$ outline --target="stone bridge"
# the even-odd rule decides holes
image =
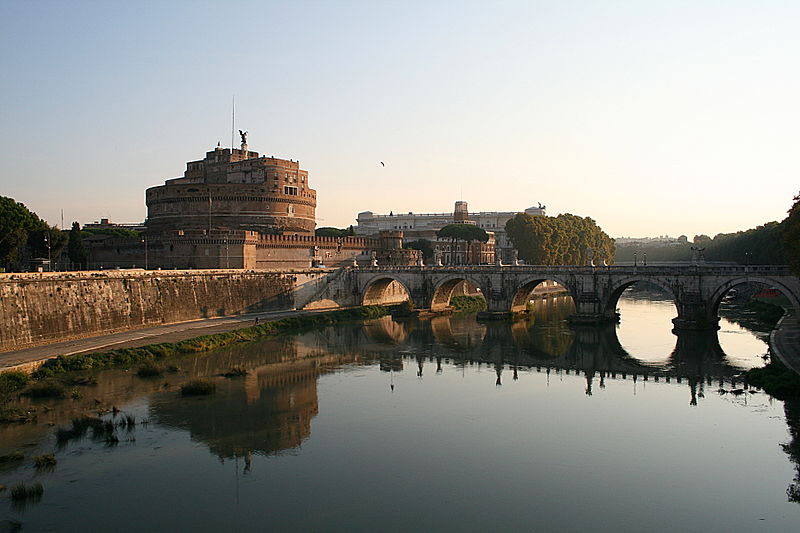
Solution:
[[[718,328],[718,310],[720,303],[729,290],[742,283],[755,283],[779,290],[796,310],[800,310],[800,280],[784,266],[749,266],[704,264],[693,266],[618,266],[603,267],[583,266],[455,266],[451,267],[429,266],[347,268],[334,271],[305,298],[295,298],[298,309],[315,300],[331,300],[339,305],[364,305],[385,303],[391,287],[402,286],[417,308],[439,310],[447,307],[456,287],[466,281],[481,292],[486,299],[489,313],[501,315],[524,311],[530,294],[537,285],[544,281],[554,281],[563,286],[575,302],[576,313],[570,317],[573,322],[589,324],[617,320],[617,301],[625,289],[640,281],[662,287],[673,299],[679,315],[672,321],[676,329],[702,330]]]

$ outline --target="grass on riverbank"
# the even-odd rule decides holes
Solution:
[[[347,321],[374,318],[387,315],[391,308],[383,306],[364,306],[359,308],[345,309],[322,313],[288,317],[233,331],[203,336],[172,343],[158,343],[135,348],[124,348],[109,351],[58,357],[47,361],[31,375],[30,379],[39,382],[67,372],[105,369],[115,367],[123,367],[128,368],[137,364],[147,363],[155,365],[155,361],[173,356],[203,352],[284,333],[291,333]],[[18,385],[22,377],[17,375],[4,381],[9,389],[19,390]]]
[[[753,368],[745,373],[745,379],[748,384],[762,389],[770,395],[780,400],[795,399],[800,398],[800,376],[791,369],[787,367],[779,360],[775,359],[765,366],[761,368]]]
[[[486,300],[483,296],[475,295],[459,295],[457,296],[453,296],[450,300],[450,305],[460,312],[476,312],[485,311],[487,308]]]

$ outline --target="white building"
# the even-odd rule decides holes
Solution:
[[[369,236],[376,235],[382,230],[400,230],[404,232],[404,240],[407,242],[425,238],[437,245],[436,233],[444,226],[458,222],[473,223],[486,231],[494,234],[496,250],[502,253],[502,261],[511,261],[513,253],[513,246],[507,239],[505,231],[505,223],[516,215],[519,211],[468,213],[467,202],[457,201],[453,212],[445,213],[402,213],[376,214],[370,211],[360,212],[357,217],[357,224],[354,229],[357,236]],[[540,205],[536,207],[529,207],[523,211],[531,215],[545,215],[545,206]]]

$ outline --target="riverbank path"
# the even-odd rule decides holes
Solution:
[[[0,353],[0,372],[11,370],[32,371],[47,360],[62,355],[70,355],[122,348],[138,347],[156,343],[175,342],[201,336],[231,331],[255,325],[257,317],[260,323],[281,318],[329,311],[333,309],[297,311],[293,310],[253,313],[231,316],[210,318],[123,331],[101,335],[69,340]]]
[[[787,366],[800,375],[800,323],[794,311],[788,311],[777,325],[770,335],[770,347],[774,354]]]

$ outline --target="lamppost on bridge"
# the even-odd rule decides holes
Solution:
[[[148,268],[148,248],[146,234],[143,234],[141,241],[144,245],[144,269],[147,270]]]
[[[648,253],[644,252],[643,257],[643,266],[647,266],[647,254]]]
[[[46,231],[44,234],[44,242],[47,248],[48,252],[48,271],[52,271],[51,256],[51,246],[49,236],[49,234],[46,229]]]
[[[637,266],[637,252],[634,252],[633,256],[634,262],[634,266]]]

